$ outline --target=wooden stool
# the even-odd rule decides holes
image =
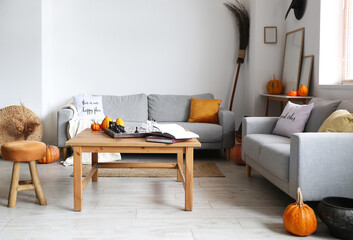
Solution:
[[[46,146],[44,143],[35,141],[17,141],[3,144],[1,150],[3,160],[14,161],[11,185],[9,193],[8,207],[16,207],[17,192],[25,190],[35,190],[36,196],[38,200],[40,205],[46,205],[47,203],[40,182],[38,175],[36,161],[44,157],[46,153]],[[31,180],[19,181],[20,174],[20,170],[21,162],[28,162],[31,176]]]

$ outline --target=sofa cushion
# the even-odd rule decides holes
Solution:
[[[242,151],[247,155],[254,160],[258,160],[260,159],[260,155],[263,147],[264,146],[268,144],[276,144],[274,143],[283,144],[289,144],[290,142],[290,138],[285,137],[277,135],[269,134],[249,134],[251,135],[246,135],[244,139],[243,138]]]
[[[274,143],[272,144],[267,144],[262,147],[260,159],[259,158],[258,164],[260,165],[272,174],[277,177],[283,180],[288,182],[289,180],[289,173],[290,151],[290,143]]]
[[[146,122],[148,118],[147,97],[145,94],[135,94],[137,95],[115,96],[109,96],[107,95],[103,96],[103,106],[105,115],[106,115],[114,119],[119,118],[123,119],[125,121]]]
[[[344,109],[350,112],[351,113],[353,113],[353,100],[344,100],[338,105],[337,110],[342,109]]]
[[[154,119],[158,122],[171,121],[183,122],[187,122],[189,118],[190,113],[190,109],[191,97],[202,99],[214,99],[213,95],[209,93],[204,94],[190,96],[186,95],[164,95],[152,94],[148,96],[148,115],[150,119]]]
[[[223,127],[217,124],[203,123],[199,123],[179,122],[161,122],[164,123],[175,123],[190,131],[191,131],[199,135],[199,136],[198,140],[203,143],[210,143],[219,142],[223,141],[222,128]]]
[[[317,132],[322,124],[337,108],[341,101],[342,100],[329,100],[318,98],[314,98],[308,103],[314,103],[314,106],[311,112],[311,114],[309,118],[305,127],[304,132]]]

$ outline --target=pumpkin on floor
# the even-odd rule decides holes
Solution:
[[[297,202],[288,205],[284,212],[283,217],[283,223],[287,231],[295,235],[302,236],[307,236],[315,232],[317,227],[317,221],[315,213],[313,209],[303,202],[302,194],[299,187],[297,190],[298,197]]]
[[[241,154],[242,156],[241,144],[239,144],[235,145],[232,149],[231,154],[232,158],[234,161],[236,163],[240,165],[245,165],[245,163],[242,159],[242,158]]]
[[[56,146],[50,145],[52,146],[48,146],[46,150],[46,156],[45,154],[44,158],[38,160],[39,163],[50,163],[54,162],[58,160],[60,156],[60,152],[58,147]]]

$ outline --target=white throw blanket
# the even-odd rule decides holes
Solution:
[[[74,114],[73,118],[70,120],[68,125],[67,132],[68,138],[70,139],[72,138],[87,128],[90,128],[91,124],[95,122],[102,122],[103,119],[96,119],[92,120],[86,119],[82,119],[78,117],[77,109],[74,102],[73,99],[70,103],[66,104],[63,108],[68,108],[73,110]],[[121,160],[121,157],[120,153],[99,153],[98,156],[98,162],[109,162],[114,161]],[[82,156],[82,164],[91,164],[91,153],[83,153]],[[68,166],[73,165],[73,156],[71,156],[66,159],[66,160],[62,162],[64,166]]]

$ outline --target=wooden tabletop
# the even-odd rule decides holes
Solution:
[[[262,96],[274,98],[283,99],[310,99],[314,97],[312,96],[294,96],[284,95],[280,95],[268,94],[264,93],[260,95]]]
[[[132,146],[137,147],[156,147],[160,148],[167,147],[199,147],[201,146],[200,142],[196,139],[192,139],[181,142],[170,144],[165,143],[161,143],[147,142],[145,138],[113,138],[109,136],[103,131],[92,131],[91,129],[87,128],[79,134],[74,137],[66,142],[66,145],[74,147],[77,146],[118,146],[125,147],[123,146],[130,147]]]

